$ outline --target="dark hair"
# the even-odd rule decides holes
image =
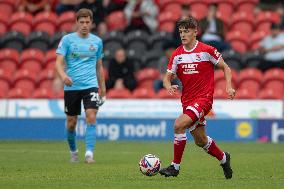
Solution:
[[[192,29],[197,29],[198,25],[198,23],[196,19],[191,16],[188,17],[180,19],[177,23],[177,28],[181,28]]]
[[[91,20],[93,20],[93,14],[91,10],[90,9],[82,8],[83,9],[79,9],[76,14],[76,20],[78,21],[80,18],[85,17],[90,17]]]

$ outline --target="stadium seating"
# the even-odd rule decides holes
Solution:
[[[125,38],[125,43],[127,47],[127,49],[132,49],[136,51],[141,51],[139,52],[143,53],[147,50],[148,46],[148,40],[147,40],[149,37],[148,33],[140,30],[132,31],[128,32]]]
[[[269,88],[263,88],[260,93],[259,96],[260,99],[284,99],[283,97],[283,93],[281,93],[281,91]]]
[[[133,91],[132,96],[132,98],[146,98],[144,99],[154,98],[156,96],[153,90],[146,88],[137,88]]]
[[[45,32],[37,31],[33,31],[35,32],[31,32],[27,39],[27,47],[30,48],[36,48],[41,50],[42,51],[47,51],[49,48],[49,35]]]
[[[44,63],[45,57],[44,53],[40,50],[36,48],[32,48],[34,49],[27,49],[22,52],[21,57],[21,63],[20,67],[23,68],[25,68],[31,71],[38,72],[41,70],[42,66]]]
[[[106,17],[106,21],[107,25],[109,31],[115,30],[119,30],[123,31],[127,24],[125,16],[123,12],[121,11],[115,11],[111,13]]]
[[[166,89],[163,89],[159,90],[156,96],[157,98],[164,99],[177,99],[181,97],[181,94],[178,90],[174,95],[170,95]]]
[[[74,22],[76,21],[76,17],[74,12],[72,11],[68,11],[63,13],[59,16],[58,21],[59,31],[64,32],[72,32],[74,29]]]
[[[261,11],[255,15],[254,9],[259,0],[214,0],[210,1],[206,0],[156,0],[160,12],[157,18],[159,24],[156,32],[150,35],[142,31],[134,31],[126,34],[122,32],[127,25],[124,13],[120,11],[111,12],[105,19],[109,32],[102,37],[104,46],[104,65],[106,69],[110,61],[114,56],[114,51],[121,47],[126,48],[127,58],[134,64],[138,84],[138,88],[133,93],[114,90],[108,91],[108,97],[113,98],[178,98],[170,95],[163,88],[156,95],[153,91],[153,81],[160,78],[160,74],[157,69],[159,58],[163,56],[166,42],[171,40],[176,21],[180,18],[180,12],[182,4],[188,4],[190,8],[190,14],[199,19],[206,15],[209,3],[218,3],[217,16],[225,22],[225,38],[230,44],[233,50],[222,52],[223,58],[232,70],[233,78],[233,85],[237,90],[237,99],[251,99],[255,98],[268,99],[283,99],[284,87],[284,75],[283,70],[275,68],[262,73],[256,69],[261,61],[260,53],[253,51],[259,48],[260,41],[270,33],[270,27],[272,23],[279,23],[280,17],[276,11]],[[63,35],[74,30],[75,13],[71,11],[58,15],[54,12],[43,12],[33,15],[28,12],[16,12],[15,0],[0,0],[0,34],[1,38],[0,45],[0,85],[1,89],[0,98],[63,98],[63,93],[53,93],[52,88],[55,75],[54,69],[56,57],[55,50]],[[226,99],[225,82],[222,70],[215,70],[215,89],[214,98],[221,99]],[[31,56],[30,48],[37,49],[35,55]],[[24,91],[20,90],[22,86],[27,86],[28,90]],[[22,72],[29,72],[28,77]],[[151,91],[146,96],[145,91]]]
[[[15,8],[16,2],[15,0],[1,0],[0,3],[0,12],[7,15],[11,15]]]
[[[9,49],[5,48],[0,50],[0,69],[6,69],[12,71],[10,72],[14,72],[17,68],[19,63],[19,58],[20,56],[17,50],[13,49]]]
[[[12,88],[8,93],[7,97],[12,99],[19,98],[28,98],[32,97],[32,92],[29,91],[21,88]]]
[[[49,35],[53,35],[55,33],[57,25],[57,19],[58,19],[56,14],[52,12],[42,12],[40,13],[39,13],[35,16],[33,26],[36,31],[42,31],[48,33]]]
[[[53,98],[53,96],[52,91],[45,88],[39,88],[35,90],[32,97],[35,98],[49,98],[47,99]]]
[[[107,97],[110,98],[130,98],[131,96],[131,92],[127,89],[123,88],[125,89],[110,89],[107,93]]]
[[[25,44],[25,37],[22,33],[15,31],[11,31],[13,32],[8,32],[3,36],[2,41],[2,46],[5,48],[12,48],[18,50],[20,52],[24,49],[26,45]]]

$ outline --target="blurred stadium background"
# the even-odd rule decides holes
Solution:
[[[106,79],[109,79],[108,69],[117,49],[124,48],[127,57],[134,66],[134,74],[137,85],[133,91],[126,88],[112,88],[107,90],[107,101],[100,110],[98,115],[97,136],[99,141],[118,141],[117,146],[120,140],[143,141],[163,141],[170,142],[172,138],[172,127],[174,120],[181,112],[179,98],[180,94],[170,97],[164,89],[154,90],[154,82],[162,77],[162,71],[158,63],[161,57],[165,56],[167,46],[164,42],[172,40],[176,21],[180,18],[183,5],[189,5],[189,14],[200,20],[207,15],[209,5],[215,2],[218,6],[217,15],[224,23],[224,40],[229,44],[231,48],[222,52],[223,57],[232,69],[233,77],[233,83],[237,91],[236,99],[232,101],[226,100],[224,75],[219,69],[215,71],[215,81],[214,106],[208,117],[208,133],[224,146],[230,148],[230,142],[244,142],[261,143],[268,142],[279,143],[284,140],[284,113],[283,109],[284,89],[284,59],[281,66],[260,71],[259,66],[263,60],[263,54],[259,52],[260,41],[270,34],[272,23],[284,24],[284,11],[282,1],[240,0],[152,0],[159,12],[155,18],[158,24],[154,32],[149,33],[142,30],[123,32],[128,25],[124,10],[129,2],[127,0],[99,1],[65,0],[38,0],[33,3],[44,2],[40,8],[31,12],[22,6],[25,1],[19,0],[0,0],[0,139],[0,154],[13,153],[10,149],[23,144],[25,149],[33,148],[35,143],[23,142],[11,143],[3,140],[24,140],[49,141],[50,145],[61,146],[65,138],[65,116],[63,110],[63,95],[62,86],[58,80],[54,69],[56,56],[55,50],[62,36],[75,30],[75,12],[83,3],[96,5],[101,8],[94,9],[94,32],[102,38],[104,43],[104,62]],[[84,114],[82,111],[77,130],[79,139],[83,139],[85,130]],[[276,148],[269,153],[279,153],[283,158],[283,148]],[[243,151],[233,145],[233,150],[236,154]],[[149,148],[143,150],[138,156],[148,153]],[[63,141],[59,144],[53,143],[53,139]],[[139,149],[141,143],[129,150]],[[161,149],[155,149],[165,157]],[[9,161],[9,157],[4,158],[2,162]],[[276,188],[283,186],[280,181]],[[10,161],[9,168],[14,166]],[[114,143],[110,148],[116,148]],[[102,143],[98,145],[111,145]],[[172,148],[168,146],[168,152]],[[277,172],[283,176],[283,172]],[[134,156],[133,161],[138,157]]]

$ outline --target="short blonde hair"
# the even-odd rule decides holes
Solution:
[[[81,8],[83,9],[79,9],[76,14],[76,20],[78,21],[80,18],[85,17],[90,17],[91,20],[93,20],[93,14],[91,10],[86,8]]]

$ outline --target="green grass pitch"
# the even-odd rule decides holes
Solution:
[[[80,162],[75,164],[69,163],[69,155],[66,142],[10,141],[0,141],[0,189],[7,189],[99,189],[103,188],[108,189],[144,189],[148,188],[161,189],[179,189],[186,188],[201,189],[205,188],[216,189],[230,188],[243,189],[277,189],[284,188],[284,143],[277,144],[263,143],[218,143],[221,148],[230,152],[232,156],[232,165],[234,172],[233,179],[229,180],[224,179],[222,171],[218,161],[205,153],[191,142],[187,145],[183,159],[180,176],[173,178],[166,178],[159,175],[151,177],[147,177],[141,174],[139,170],[138,163],[141,157],[148,153],[152,153],[158,156],[162,162],[162,166],[167,166],[172,158],[172,142],[97,142],[95,157],[96,163],[91,165],[85,164],[83,160],[84,150],[84,145],[82,141],[79,142]]]

